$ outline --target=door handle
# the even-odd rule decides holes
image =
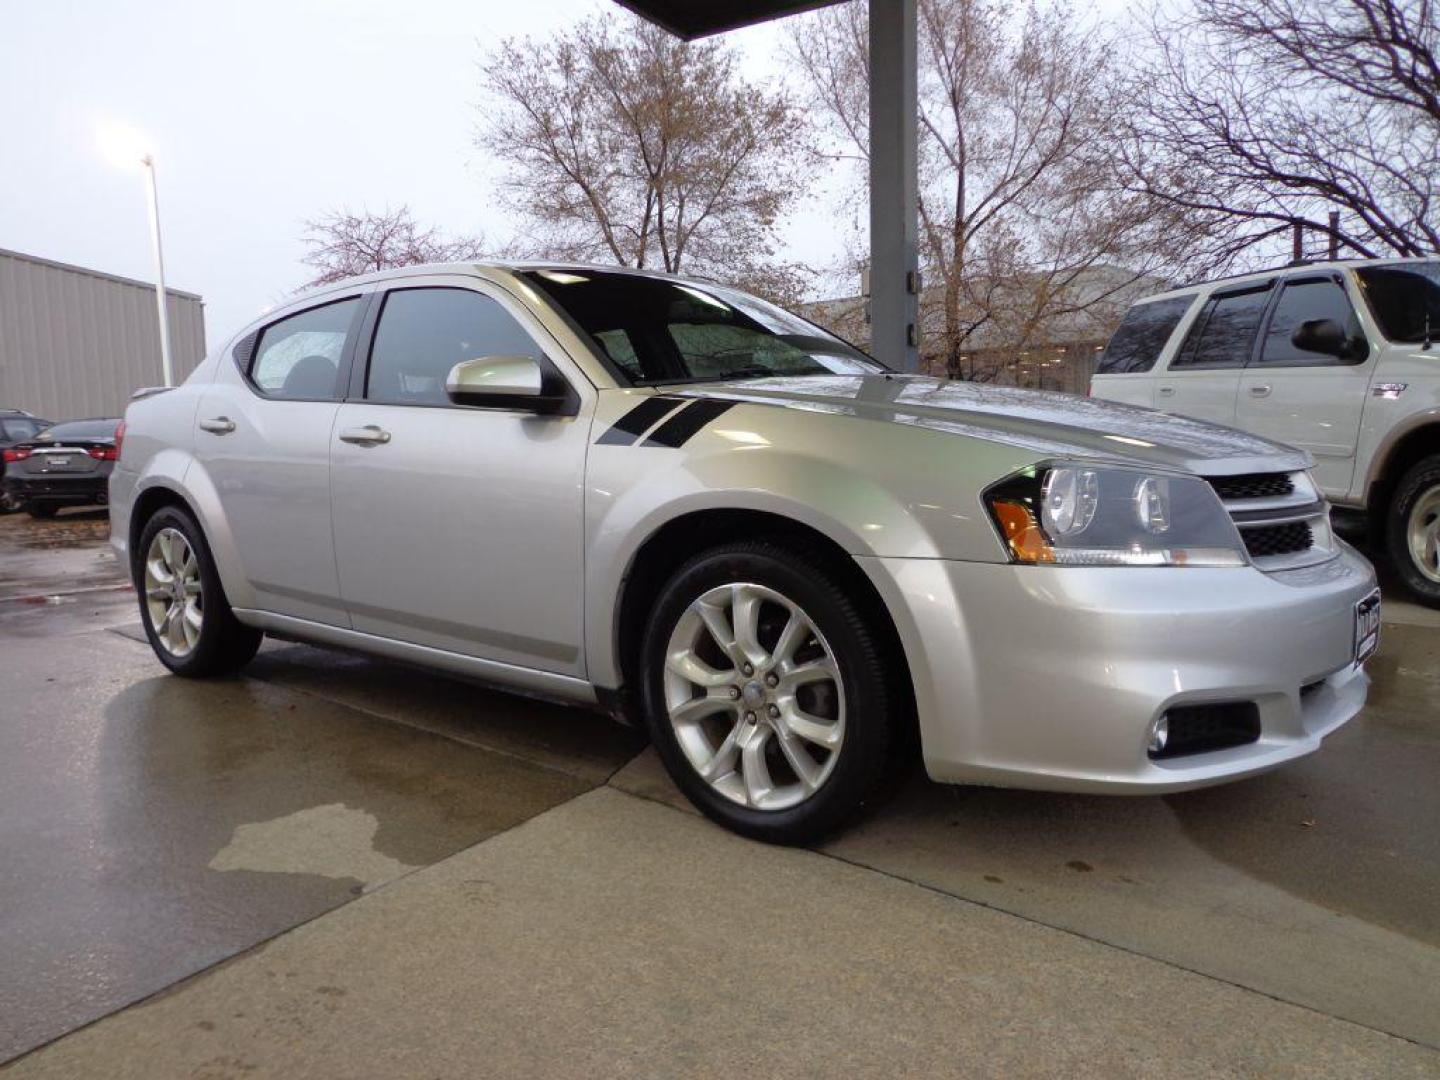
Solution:
[[[1175,393],[1175,387],[1171,386],[1162,386],[1158,388],[1158,396],[1167,397],[1172,397]]]
[[[1252,397],[1262,398],[1267,397],[1271,394],[1272,388],[1270,384],[1261,384],[1249,386],[1249,392]]]
[[[384,444],[390,442],[391,434],[375,425],[367,425],[361,427],[344,429],[339,432],[339,439],[348,443],[371,446]]]
[[[235,422],[224,416],[220,416],[199,421],[200,429],[212,434],[221,435],[229,434],[235,430],[236,426]]]

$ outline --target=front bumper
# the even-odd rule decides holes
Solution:
[[[108,474],[97,471],[70,476],[61,474],[30,476],[7,473],[3,479],[3,490],[25,501],[45,501],[83,503],[104,503],[108,501]]]
[[[1317,750],[1323,738],[1354,716],[1364,704],[1369,679],[1354,661],[1355,605],[1376,587],[1371,565],[1347,546],[1336,558],[1317,566],[1269,574],[1250,568],[1064,568],[896,559],[861,559],[894,612],[914,677],[926,770],[935,780],[1072,791],[1155,793],[1206,786],[1266,770]],[[1176,705],[1245,701],[1256,704],[1262,725],[1259,741],[1219,750],[1153,761],[1145,751],[1151,721]]]

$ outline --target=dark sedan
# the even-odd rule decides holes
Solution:
[[[3,455],[5,466],[3,485],[5,493],[18,500],[34,518],[50,518],[65,506],[105,504],[107,500],[109,476],[119,456],[122,422],[117,419],[88,419],[57,423],[30,440],[5,449]]]

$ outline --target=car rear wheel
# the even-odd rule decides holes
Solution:
[[[10,492],[0,491],[0,514],[8,514],[17,512],[23,508],[23,504],[22,500]]]
[[[229,673],[241,667],[255,655],[263,636],[261,632],[238,622],[228,603],[203,534],[189,514],[174,506],[159,509],[145,525],[134,553],[133,573],[146,634],[158,659],[177,675],[200,677]]]
[[[779,843],[806,843],[842,825],[877,797],[895,744],[894,694],[882,662],[881,639],[824,561],[762,541],[731,544],[700,554],[680,568],[662,592],[642,645],[644,715],[654,744],[677,786],[710,818],[744,835]]]
[[[1403,477],[1392,495],[1386,531],[1389,554],[1399,577],[1416,599],[1427,606],[1440,607],[1440,455],[1433,455],[1418,462]]]

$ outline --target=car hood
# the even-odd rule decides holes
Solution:
[[[1205,476],[1309,469],[1314,463],[1307,453],[1241,431],[1155,410],[1074,395],[906,375],[826,376],[751,379],[675,387],[684,393],[849,415],[986,439],[1060,457],[1099,458],[1186,470]]]

